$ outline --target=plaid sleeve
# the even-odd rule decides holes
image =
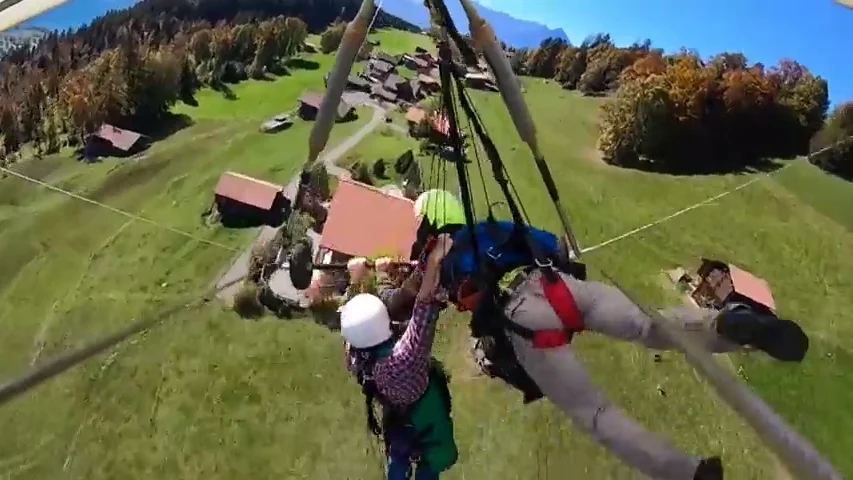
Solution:
[[[423,393],[427,387],[430,355],[435,333],[436,320],[439,314],[438,304],[432,303],[415,302],[411,320],[400,340],[396,343],[390,356],[377,364],[375,379],[378,387],[390,402],[400,405],[408,405],[414,403]]]

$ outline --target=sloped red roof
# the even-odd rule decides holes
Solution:
[[[730,264],[728,266],[733,287],[736,292],[775,311],[776,307],[769,284],[764,280],[734,265]]]
[[[103,124],[95,134],[93,135],[109,142],[115,147],[123,151],[127,151],[131,149],[141,137],[142,135],[136,132],[115,127],[108,124]]]
[[[424,74],[420,74],[418,75],[418,79],[421,83],[428,84],[437,84],[438,82],[436,79],[428,75]]]
[[[426,113],[423,109],[416,107],[410,107],[407,112],[406,117],[407,121],[414,123],[419,123],[423,121],[426,117]]]
[[[215,190],[216,195],[231,199],[241,203],[259,208],[265,210],[269,210],[272,206],[277,196],[282,190],[282,186],[233,172],[226,172],[220,178]]]
[[[376,188],[348,179],[342,178],[332,199],[320,243],[322,247],[348,255],[370,257],[383,255],[408,259],[418,226],[411,200],[387,194]]]

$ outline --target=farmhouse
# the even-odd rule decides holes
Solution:
[[[378,52],[373,55],[373,59],[390,64],[393,66],[399,65],[399,59],[395,56],[389,54],[385,52]]]
[[[119,157],[131,155],[143,149],[147,143],[148,137],[133,131],[123,129],[107,124],[103,124],[99,129],[88,137],[84,150],[84,158],[94,158],[100,156],[115,156]]]
[[[358,76],[349,76],[347,83],[347,88],[353,90],[365,92],[370,92],[370,82]]]
[[[367,257],[388,256],[408,259],[418,226],[416,217],[412,214],[413,204],[411,200],[388,194],[377,188],[365,185],[342,177],[330,204],[328,214],[319,245],[317,262],[344,262],[351,258],[359,256]]]
[[[290,213],[290,200],[283,195],[281,186],[234,172],[226,172],[220,178],[215,190],[215,204],[224,224],[263,224],[273,226],[280,226]]]
[[[775,314],[776,308],[770,287],[766,281],[734,265],[714,260],[702,259],[702,263],[697,272],[699,279],[699,283],[692,294],[693,299],[701,306],[712,308],[721,308],[726,304],[732,302],[742,302],[750,305],[758,309],[768,310]]]
[[[432,70],[432,65],[429,61],[424,59],[420,57],[413,57],[409,55],[405,55],[403,58],[403,64],[408,68],[422,74],[427,74]]]
[[[387,90],[381,85],[377,84],[378,85],[373,85],[371,92],[371,97],[378,100],[387,102],[394,103],[398,100],[396,94]]]
[[[396,73],[396,67],[392,64],[384,61],[372,59],[368,63],[366,74],[382,82],[391,74]]]
[[[298,111],[299,115],[302,119],[310,121],[316,119],[321,104],[323,99],[323,95],[318,93],[306,92],[299,98],[299,107]],[[352,118],[354,113],[354,108],[343,100],[339,102],[337,120],[342,121],[348,120]]]
[[[440,90],[440,85],[438,81],[432,77],[428,75],[424,74],[420,74],[417,78],[423,92],[427,94],[431,94],[436,92]]]

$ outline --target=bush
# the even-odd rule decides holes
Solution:
[[[411,166],[414,161],[414,155],[412,150],[408,150],[396,160],[394,167],[395,172],[398,174],[403,174],[407,172]]]
[[[322,34],[320,42],[320,46],[322,53],[327,54],[336,51],[339,47],[343,37],[346,28],[346,24],[339,20],[329,26]]]
[[[363,183],[367,185],[374,185],[373,181],[371,177],[369,169],[367,165],[358,161],[352,168],[352,178],[356,181]]]
[[[386,175],[386,167],[384,159],[378,159],[373,165],[372,174],[377,178],[383,179],[387,178]]]
[[[331,199],[330,177],[323,163],[319,163],[312,169],[311,174],[310,185],[311,189],[321,200],[326,201]]]
[[[823,128],[816,134],[811,143],[811,153],[808,158],[810,162],[828,172],[853,181],[853,102],[842,104],[836,107]]]
[[[240,291],[236,294],[234,299],[233,310],[242,318],[252,319],[261,317],[264,313],[264,308],[259,299],[259,291],[257,286],[251,283],[246,283]]]

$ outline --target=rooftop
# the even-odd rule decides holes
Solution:
[[[282,186],[234,172],[224,172],[220,178],[215,190],[215,194],[241,203],[259,208],[263,210],[268,210],[272,207],[277,196],[282,190]]]
[[[420,123],[424,120],[426,116],[426,112],[422,109],[417,107],[412,107],[407,110],[406,116],[406,120],[410,122],[416,123]]]
[[[143,135],[129,130],[122,129],[108,124],[103,124],[93,135],[110,143],[116,148],[123,151],[129,151]]]
[[[342,178],[331,202],[328,215],[319,246],[348,255],[371,257],[383,255],[408,259],[418,226],[416,217],[413,212],[413,201],[385,193],[379,189],[350,180]]]

